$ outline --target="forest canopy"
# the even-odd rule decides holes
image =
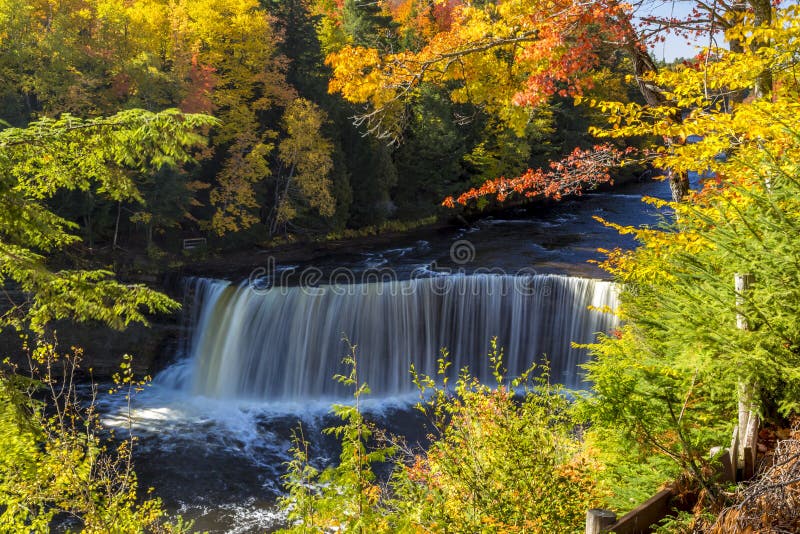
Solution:
[[[68,114],[85,120],[135,108],[156,112],[171,108],[214,116],[218,121],[209,127],[209,145],[194,151],[192,163],[168,169],[151,169],[138,177],[140,198],[115,198],[86,189],[57,196],[63,217],[77,224],[89,248],[100,250],[175,250],[179,237],[206,236],[219,246],[262,244],[283,235],[312,239],[382,224],[389,220],[412,221],[449,213],[439,206],[442,199],[499,176],[515,176],[590,143],[585,127],[597,123],[594,111],[578,108],[558,95],[534,107],[512,105],[515,78],[493,79],[504,71],[499,50],[495,62],[475,66],[476,85],[457,88],[426,81],[414,89],[414,99],[397,103],[402,109],[402,143],[395,144],[362,119],[363,107],[344,88],[343,69],[350,69],[361,92],[371,91],[370,76],[359,74],[357,62],[388,48],[410,57],[454,23],[459,3],[375,3],[296,0],[260,3],[255,0],[138,0],[122,4],[103,0],[40,1],[36,0],[1,0],[0,5],[0,101],[3,120],[16,127]],[[617,72],[622,72],[629,59],[612,52],[596,65],[607,79],[594,92],[626,101],[631,88]],[[312,158],[308,150],[298,152],[301,135],[320,140],[312,157],[323,162],[313,175],[296,167],[297,157]],[[506,90],[508,94],[473,97],[492,87]],[[374,50],[362,56],[355,47]]]

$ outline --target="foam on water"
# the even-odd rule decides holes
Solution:
[[[613,317],[587,308],[615,305],[615,287],[609,282],[562,276],[456,275],[406,281],[409,292],[402,292],[401,282],[357,285],[344,292],[307,292],[301,287],[260,288],[198,277],[187,281],[184,313],[190,334],[183,344],[184,357],[158,374],[152,383],[126,401],[124,394],[100,395],[97,401],[103,424],[116,429],[119,437],[128,429],[136,436],[135,461],[143,481],[157,479],[158,493],[172,509],[196,521],[195,529],[236,534],[272,531],[286,520],[274,503],[282,491],[281,479],[292,443],[292,430],[301,425],[311,444],[315,465],[322,468],[338,454],[335,441],[320,430],[339,422],[330,413],[331,402],[352,402],[349,391],[333,387],[332,374],[346,372],[339,359],[348,351],[339,338],[346,333],[365,356],[360,380],[368,382],[376,394],[360,401],[366,417],[402,436],[417,432],[420,440],[424,422],[412,405],[419,400],[408,373],[411,361],[421,371],[434,375],[440,346],[450,347],[455,369],[468,365],[483,381],[491,379],[486,357],[489,338],[498,334],[506,351],[510,376],[523,370],[545,351],[553,362],[554,379],[578,384],[577,366],[586,355],[569,347],[569,341],[587,342],[616,325]],[[391,253],[402,256],[406,248]]]

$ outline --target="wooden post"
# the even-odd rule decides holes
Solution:
[[[751,383],[740,382],[738,388],[738,424],[734,431],[734,440],[735,444],[731,449],[733,458],[735,458],[735,465],[743,470],[743,476],[746,480],[753,475],[757,448],[756,444],[759,425],[758,417],[753,408],[755,385]],[[737,315],[736,320],[738,329],[746,331],[750,328],[746,316],[741,312],[746,300],[745,296],[756,278],[750,273],[737,273],[734,275]]]
[[[710,449],[710,458],[718,457],[720,464],[720,479],[726,482],[736,482],[736,473],[735,464],[732,460],[733,456],[729,449],[724,449],[719,446],[717,446]]]
[[[603,509],[591,509],[587,511],[586,518],[586,525],[585,534],[600,534],[616,522],[616,516],[612,511]]]

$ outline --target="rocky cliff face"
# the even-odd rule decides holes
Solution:
[[[149,328],[135,323],[123,331],[114,330],[98,322],[79,324],[69,321],[58,321],[50,327],[44,337],[47,342],[55,342],[59,353],[70,353],[72,347],[79,347],[83,353],[79,372],[81,378],[88,377],[90,368],[94,380],[107,381],[119,368],[123,355],[130,354],[133,358],[133,368],[137,376],[153,375],[167,365],[177,354],[182,333],[181,311],[168,315],[151,316]],[[0,361],[6,359],[24,373],[29,367],[27,353],[24,347],[25,338],[33,341],[33,335],[19,332],[5,327],[0,333]],[[149,284],[169,294],[172,298],[181,301],[180,289],[174,281],[166,284],[161,283]],[[17,295],[16,302],[24,301],[24,296]]]
[[[80,368],[80,376],[88,376],[91,368],[91,375],[96,379],[102,381],[109,379],[119,368],[123,355],[130,354],[133,358],[134,373],[138,376],[152,375],[164,367],[177,352],[180,336],[180,322],[177,317],[159,317],[148,327],[133,325],[123,331],[117,331],[100,324],[76,324],[66,321],[60,321],[46,334],[45,340],[56,341],[59,353],[71,352],[71,347],[79,347],[84,352]],[[28,360],[20,333],[6,328],[0,334],[0,355],[16,365],[23,373],[28,367]]]

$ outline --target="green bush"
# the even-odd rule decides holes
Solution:
[[[538,378],[533,378],[533,369],[517,380],[507,381],[503,375],[502,353],[493,342],[490,358],[497,382],[494,387],[482,384],[464,368],[451,386],[446,377],[449,364],[446,353],[440,361],[439,380],[414,373],[414,380],[422,395],[418,408],[427,414],[435,430],[429,447],[421,453],[393,444],[368,451],[370,433],[357,406],[336,406],[333,411],[344,420],[344,425],[331,430],[342,442],[340,464],[318,471],[309,465],[307,450],[302,439],[298,440],[286,479],[288,494],[282,503],[293,525],[286,532],[324,532],[334,528],[347,532],[509,532],[550,533],[582,531],[586,510],[601,502],[592,480],[594,466],[584,454],[569,413],[569,402],[560,386],[549,385],[546,365]],[[376,483],[373,466],[393,456],[396,464],[390,480],[384,485]],[[357,385],[356,400],[367,391],[364,385]],[[348,381],[355,386],[358,380],[354,370]],[[347,360],[356,369],[355,358]]]
[[[52,344],[40,344],[32,353],[32,360],[43,373],[37,379],[29,379],[17,374],[0,374],[0,529],[4,532],[50,532],[53,525],[68,519],[70,528],[87,533],[176,533],[188,531],[189,525],[169,521],[159,499],[140,494],[131,460],[133,438],[115,443],[101,437],[102,430],[92,404],[85,407],[77,396],[72,379],[80,357],[80,350],[68,355],[59,355]],[[125,361],[118,381],[124,389],[139,387],[132,377],[129,359]]]

